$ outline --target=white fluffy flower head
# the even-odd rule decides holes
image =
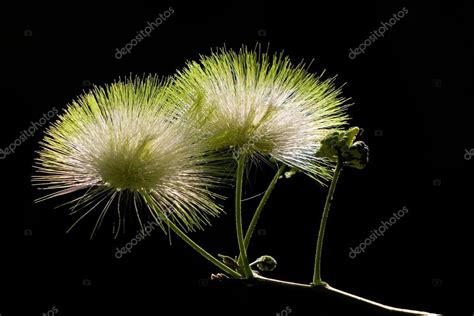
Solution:
[[[317,180],[329,177],[330,169],[326,160],[316,157],[316,153],[320,146],[320,141],[329,133],[340,128],[346,124],[346,100],[340,97],[340,90],[334,87],[334,79],[324,80],[319,76],[309,73],[303,64],[293,65],[283,54],[272,56],[243,48],[238,52],[222,50],[209,56],[202,56],[199,62],[189,62],[186,67],[175,76],[171,94],[179,109],[184,111],[181,115],[197,122],[216,148],[231,148],[234,152],[234,156],[244,154],[256,161],[272,158],[306,173]]]
[[[55,191],[40,200],[82,190],[86,193],[74,202],[73,210],[86,209],[80,218],[91,212],[98,211],[99,217],[94,232],[112,205],[116,205],[119,227],[125,218],[123,212],[134,209],[140,222],[139,210],[146,208],[157,221],[165,213],[186,230],[194,230],[209,222],[209,216],[217,216],[221,210],[214,201],[217,196],[209,191],[219,184],[219,167],[214,165],[207,154],[205,143],[195,137],[195,133],[180,122],[171,120],[170,112],[163,104],[165,98],[163,84],[153,76],[145,79],[137,79],[118,82],[104,88],[96,88],[92,91],[83,95],[71,104],[63,115],[47,130],[36,163],[37,173],[33,178],[33,182],[40,187]],[[146,193],[164,213],[158,214],[152,210],[144,197]]]

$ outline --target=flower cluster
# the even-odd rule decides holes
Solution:
[[[37,171],[33,178],[34,184],[52,192],[39,200],[76,192],[85,192],[71,203],[74,212],[86,208],[79,219],[92,212],[99,214],[93,234],[100,225],[110,209],[114,208],[119,227],[128,211],[133,209],[140,222],[140,209],[145,208],[159,223],[167,211],[167,218],[188,231],[202,228],[223,211],[218,202],[218,190],[224,183],[234,165],[227,163],[237,156],[253,161],[275,161],[307,174],[318,181],[330,178],[332,167],[330,160],[316,155],[324,138],[329,134],[342,128],[347,122],[347,103],[334,84],[334,78],[325,80],[309,72],[304,64],[295,65],[281,54],[272,56],[243,48],[238,52],[221,50],[196,62],[190,62],[170,80],[161,81],[155,77],[129,79],[117,82],[102,88],[96,87],[72,102],[46,132],[35,165]],[[151,207],[149,196],[163,213]]]

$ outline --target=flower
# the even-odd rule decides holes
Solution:
[[[198,126],[215,149],[232,149],[234,159],[244,154],[254,162],[276,160],[305,173],[318,180],[329,178],[328,160],[316,156],[321,140],[329,133],[339,129],[345,124],[348,118],[345,112],[347,107],[346,100],[340,96],[340,90],[334,87],[334,78],[325,80],[307,71],[304,64],[293,65],[288,58],[281,54],[271,57],[259,51],[250,51],[244,47],[238,53],[222,49],[208,56],[201,56],[199,62],[188,62],[185,68],[174,76],[170,96],[178,111],[178,115]]]
[[[97,87],[72,102],[64,113],[48,129],[44,138],[40,143],[41,148],[35,162],[36,173],[33,177],[33,183],[41,188],[55,191],[37,200],[39,201],[83,190],[84,194],[71,202],[73,214],[82,209],[88,209],[74,224],[93,211],[97,212],[99,216],[92,235],[100,225],[111,205],[116,202],[119,229],[125,219],[124,212],[134,210],[141,225],[139,209],[144,205],[159,224],[165,215],[188,231],[202,229],[204,224],[209,224],[209,217],[218,215],[222,209],[215,202],[218,195],[209,191],[219,186],[221,169],[218,164],[214,164],[212,156],[208,155],[205,142],[197,138],[192,129],[172,118],[170,109],[164,103],[166,83],[151,76],[143,79],[137,78],[116,82],[104,88]],[[154,212],[144,195],[152,198],[162,213]]]

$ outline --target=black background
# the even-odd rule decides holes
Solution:
[[[3,9],[2,45],[3,93],[0,132],[2,149],[14,141],[29,124],[54,107],[60,109],[92,84],[102,85],[131,74],[156,73],[169,76],[187,61],[221,46],[237,49],[243,44],[253,47],[258,42],[270,46],[270,52],[284,51],[295,61],[315,59],[309,70],[318,73],[326,69],[327,76],[338,75],[337,84],[344,84],[344,95],[351,98],[355,105],[350,108],[352,124],[364,128],[362,138],[370,147],[370,163],[364,171],[344,170],[337,189],[327,228],[323,260],[323,278],[333,286],[389,305],[455,315],[474,314],[472,284],[472,173],[474,161],[464,159],[465,149],[474,148],[471,109],[472,105],[473,5],[472,1],[432,1],[420,4],[391,1],[332,2],[314,1],[310,2],[230,1],[211,3],[195,2],[153,1],[103,4],[82,1],[71,3],[24,3]],[[157,230],[119,261],[114,256],[116,247],[121,247],[137,234],[138,226],[114,240],[108,222],[95,239],[88,240],[95,217],[85,221],[67,235],[66,230],[73,222],[65,208],[53,209],[65,201],[60,199],[39,204],[32,203],[41,194],[30,187],[32,164],[42,133],[38,132],[0,162],[2,173],[2,216],[17,218],[12,226],[10,219],[1,221],[14,231],[2,229],[2,259],[0,315],[41,315],[56,306],[59,315],[164,315],[205,314],[274,315],[290,305],[293,315],[310,315],[292,304],[291,297],[280,296],[269,304],[253,309],[261,300],[236,293],[211,291],[206,280],[215,269],[173,234],[171,248],[167,237]],[[268,253],[278,260],[279,268],[268,276],[307,283],[311,280],[316,235],[326,190],[300,174],[279,183],[263,215],[249,253],[251,258]],[[213,253],[235,255],[237,251],[230,198],[226,215],[220,218],[204,233],[196,233],[192,236]],[[353,259],[348,256],[349,248],[357,246],[382,221],[404,206],[410,211],[362,254]],[[121,48],[152,20],[171,6],[175,13],[119,61],[114,56],[117,48]],[[404,6],[409,13],[357,58],[349,59],[348,53]],[[249,176],[245,193],[247,197],[262,192],[274,171],[265,169]],[[257,203],[255,199],[243,204],[248,211]]]

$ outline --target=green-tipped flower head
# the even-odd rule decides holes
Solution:
[[[206,153],[206,147],[186,125],[172,119],[171,110],[163,106],[165,98],[163,84],[154,77],[115,83],[104,88],[96,88],[81,96],[68,107],[66,111],[47,131],[35,164],[38,173],[33,176],[33,182],[42,188],[55,191],[40,200],[82,190],[86,191],[80,199],[74,200],[74,211],[81,207],[87,209],[84,215],[97,211],[99,218],[95,230],[100,224],[109,209],[115,208],[114,214],[118,214],[118,227],[125,218],[122,213],[133,210],[140,222],[139,209],[148,209],[156,220],[162,220],[163,213],[187,230],[194,230],[209,222],[208,217],[218,215],[220,210],[213,200],[215,196],[208,191],[219,184],[219,167],[214,167],[210,157]],[[162,213],[151,212],[150,199],[144,199],[144,193],[155,201]]]
[[[324,159],[315,156],[321,141],[327,134],[342,127],[347,121],[345,100],[340,97],[340,91],[334,87],[333,79],[325,80],[308,72],[303,64],[294,65],[283,54],[272,56],[243,48],[238,52],[222,50],[209,56],[204,56],[197,62],[189,62],[186,68],[175,76],[171,94],[182,115],[192,121],[211,142],[215,149],[231,149],[234,157],[245,155],[254,159],[274,159],[306,173],[315,178],[327,178],[328,170]]]

